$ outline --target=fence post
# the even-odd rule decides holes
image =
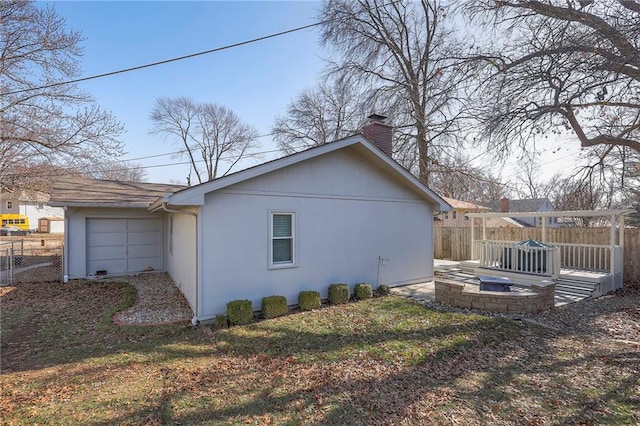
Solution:
[[[9,263],[8,270],[8,275],[7,277],[8,285],[12,285],[13,284],[14,264],[14,253],[13,244],[11,244],[11,248],[9,249],[8,250],[8,259]]]

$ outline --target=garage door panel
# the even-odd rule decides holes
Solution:
[[[160,247],[157,245],[129,245],[127,252],[129,258],[159,257],[161,253]]]
[[[105,247],[87,247],[87,253],[88,259],[97,261],[101,260],[114,259],[126,259],[127,256],[126,251],[126,246],[107,246]]]
[[[126,221],[122,219],[89,219],[87,225],[87,234],[97,233],[104,232],[102,233],[122,232],[126,232]]]
[[[145,245],[160,244],[161,236],[160,232],[149,232],[145,233],[139,232],[130,232],[128,235],[128,245]]]
[[[98,233],[92,233],[88,234],[87,244],[89,247],[112,246],[124,246],[127,240],[127,236],[125,232],[117,233],[109,233],[102,232]]]
[[[130,232],[141,232],[160,231],[160,221],[155,219],[151,220],[147,219],[128,219],[127,230]]]
[[[151,268],[155,270],[161,269],[161,264],[158,257],[150,257],[146,258],[129,258],[128,263],[129,271],[143,271],[147,269],[147,268]]]
[[[97,271],[101,271],[106,270],[108,274],[122,274],[127,272],[126,268],[127,262],[125,258],[120,259],[111,259],[97,260],[89,261],[88,265],[88,269],[87,273],[91,275],[95,275]]]

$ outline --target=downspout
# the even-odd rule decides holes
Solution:
[[[192,319],[192,325],[197,326],[199,323],[198,317],[199,307],[199,288],[200,284],[199,275],[199,264],[198,241],[198,214],[193,212],[171,209],[167,207],[167,202],[163,201],[161,205],[162,210],[169,213],[180,214],[186,214],[194,217],[195,221],[195,255],[196,281],[194,315]]]
[[[64,229],[63,254],[63,283],[68,283],[69,279],[69,254],[68,256],[69,247],[68,249],[69,244],[68,240],[69,236],[69,225],[68,210],[68,206],[63,206],[64,214]]]

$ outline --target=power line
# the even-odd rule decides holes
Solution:
[[[300,31],[324,24],[329,21],[321,21],[310,24],[252,39],[239,42],[208,50],[168,59],[127,68],[91,76],[65,81],[50,84],[37,87],[16,90],[0,94],[0,96],[12,95],[61,86],[115,75],[139,70],[166,64],[226,50],[242,46]]]
[[[120,159],[111,161],[107,161],[101,164],[106,164],[127,162],[134,161],[143,160],[160,157],[183,154],[189,152],[186,148],[180,150],[166,153],[150,155],[146,156],[138,157],[127,159]],[[274,135],[274,132],[256,136],[254,139],[258,139]],[[280,150],[269,150],[271,151],[266,151],[255,153],[257,154],[261,154],[275,152]]]

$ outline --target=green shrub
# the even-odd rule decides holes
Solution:
[[[373,296],[373,293],[371,285],[367,283],[356,283],[354,289],[354,294],[356,299],[358,300],[362,300],[370,298]]]
[[[348,284],[344,283],[334,283],[329,286],[328,299],[331,304],[338,304],[345,303],[349,300],[350,296],[350,292]]]
[[[212,324],[212,328],[217,330],[218,329],[227,328],[229,324],[227,316],[222,314],[217,314]]]
[[[265,318],[269,319],[284,315],[288,313],[287,300],[284,296],[267,296],[262,299],[262,312]]]
[[[304,311],[308,311],[319,308],[321,305],[320,293],[316,291],[302,291],[299,293],[298,304],[300,309]]]
[[[382,284],[384,285],[379,285],[377,289],[376,288],[376,293],[380,296],[386,296],[390,294],[390,287],[386,285]]]
[[[251,322],[253,318],[252,302],[249,300],[235,300],[227,303],[227,315],[228,321],[230,325],[238,325],[247,324]]]

